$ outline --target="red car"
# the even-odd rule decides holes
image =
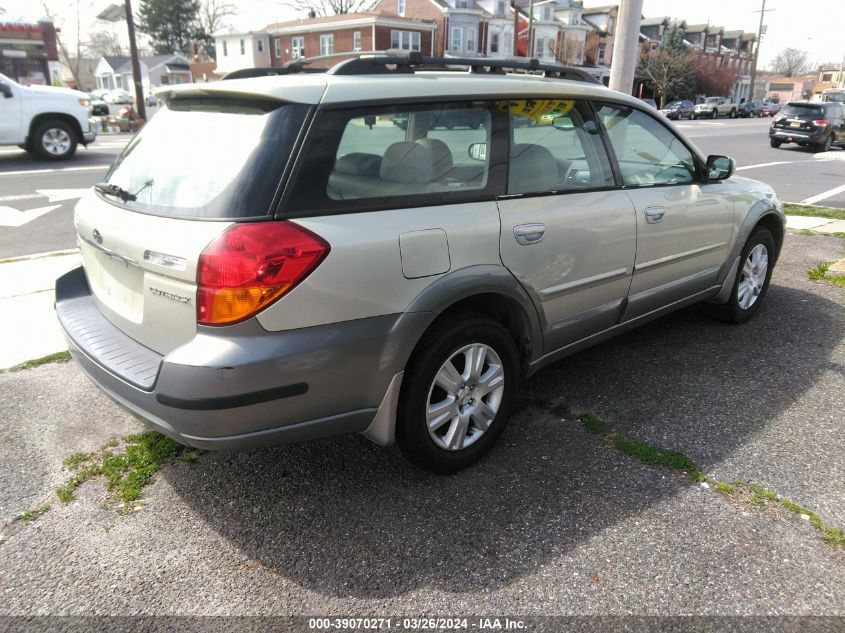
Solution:
[[[772,117],[781,111],[782,105],[778,103],[764,103],[762,107],[762,115]]]

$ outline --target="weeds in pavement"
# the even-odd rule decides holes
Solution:
[[[839,287],[845,288],[845,275],[829,274],[828,271],[834,262],[821,262],[807,271],[808,278],[812,280],[829,282]]]
[[[798,515],[821,533],[821,538],[832,545],[845,548],[845,533],[840,529],[829,526],[813,511],[773,492],[759,484],[741,481],[724,482],[708,476],[686,455],[659,447],[624,436],[616,432],[610,425],[591,414],[582,414],[576,417],[588,432],[600,436],[619,451],[647,465],[659,468],[685,472],[690,479],[697,483],[705,483],[712,489],[733,499],[746,500],[754,509],[763,510],[773,504]]]
[[[29,523],[36,520],[42,515],[47,512],[50,508],[49,504],[44,503],[38,506],[29,510],[22,512],[17,518],[25,523]]]
[[[16,372],[33,368],[41,365],[53,363],[65,363],[71,360],[70,352],[64,351],[29,360],[9,368],[8,371],[12,372]]]
[[[103,476],[112,501],[118,505],[117,512],[124,514],[137,510],[140,506],[135,503],[141,496],[143,489],[153,481],[154,474],[166,461],[176,459],[186,462],[195,461],[203,452],[190,449],[157,432],[148,432],[141,434],[131,435],[124,438],[122,446],[114,440],[95,453],[75,453],[65,460],[65,466],[75,473],[55,492],[60,500],[66,504],[74,499],[74,491],[84,482],[94,477]]]
[[[793,215],[809,217],[820,217],[838,220],[845,220],[845,209],[841,209],[808,205],[804,205],[789,203],[784,203],[784,213],[787,215]]]

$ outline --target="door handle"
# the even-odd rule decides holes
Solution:
[[[665,207],[647,207],[645,210],[645,214],[647,222],[651,224],[654,224],[662,221],[665,215]]]
[[[536,223],[534,224],[525,224],[514,227],[513,232],[515,238],[518,243],[522,245],[529,245],[538,243],[543,240],[545,233],[545,225],[541,223]]]

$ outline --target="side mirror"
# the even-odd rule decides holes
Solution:
[[[468,151],[468,155],[471,159],[479,161],[486,162],[487,158],[487,144],[479,142],[480,143],[473,143],[469,146]]]
[[[731,177],[735,170],[735,162],[731,157],[716,155],[709,155],[706,164],[707,178],[711,181],[717,181],[726,179]]]
[[[0,82],[0,91],[4,96],[4,98],[12,98],[13,94],[11,86],[10,86],[4,82]]]

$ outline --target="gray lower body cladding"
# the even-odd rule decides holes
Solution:
[[[158,356],[158,370],[153,378],[143,383],[113,361],[115,347],[138,348],[138,344],[112,327],[97,307],[81,267],[58,279],[56,286],[56,310],[72,354],[87,375],[115,401],[150,426],[187,445],[205,448],[241,448],[298,440],[344,432],[363,432],[370,424],[394,375],[402,370],[417,339],[432,316],[423,312],[381,316],[329,325],[278,332],[267,332],[253,319],[237,325],[217,328],[201,326],[192,340],[166,356]],[[154,366],[156,353],[145,348],[138,352],[147,366]],[[89,336],[92,329],[109,333],[109,345],[99,345],[100,336]]]

